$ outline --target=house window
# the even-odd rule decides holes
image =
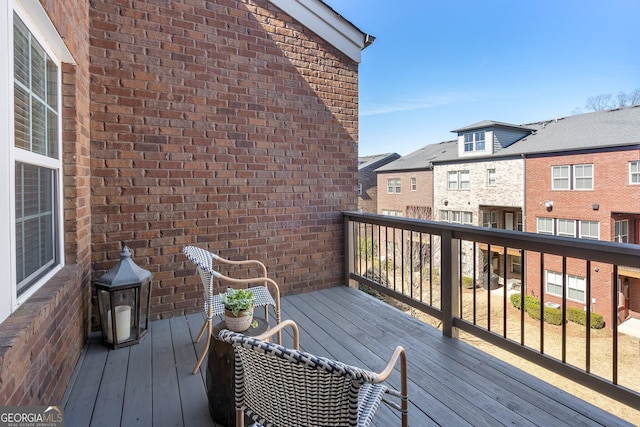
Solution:
[[[475,147],[476,151],[483,151],[485,148],[485,134],[484,130],[479,132],[475,132],[474,135],[475,143]]]
[[[499,214],[498,216],[498,211],[494,211],[490,212],[483,212],[483,227],[494,228],[498,228],[499,224],[498,221]]]
[[[510,265],[510,270],[512,273],[519,274],[521,273],[521,257],[519,256],[509,255]]]
[[[401,217],[403,216],[403,213],[401,211],[389,210],[382,210],[382,215],[392,216]]]
[[[569,190],[573,189],[578,190],[589,190],[593,189],[593,164],[581,164],[577,165],[570,165],[552,166],[552,190]]]
[[[470,185],[469,177],[469,173],[468,169],[463,171],[452,171],[448,172],[448,189],[451,190],[465,189],[469,189]]]
[[[627,243],[629,242],[628,237],[628,220],[623,220],[615,221],[614,226],[615,230],[614,241],[616,242]]]
[[[568,219],[557,219],[557,235],[565,237],[576,237],[576,221]]]
[[[519,231],[523,231],[523,215],[521,211],[520,211],[516,213],[516,229]]]
[[[629,183],[632,184],[640,184],[640,161],[633,161],[629,162]]]
[[[445,211],[440,212],[441,221],[446,222],[456,223],[470,225],[472,224],[473,216],[472,212],[460,211]]]
[[[474,144],[473,139],[473,133],[469,133],[464,135],[464,150],[465,152],[469,152],[473,151]]]
[[[574,189],[581,190],[589,190],[593,189],[593,164],[583,164],[581,165],[574,165]]]
[[[69,60],[70,56],[50,21],[45,22],[26,20],[25,16],[46,16],[38,2],[18,2],[8,4],[20,6],[8,13],[0,13],[0,44],[11,47],[0,74],[8,77],[5,85],[0,85],[0,98],[6,103],[0,118],[0,151],[0,170],[7,172],[0,174],[0,194],[4,195],[5,213],[0,215],[4,221],[0,230],[0,238],[7,248],[7,257],[0,259],[0,267],[7,277],[0,285],[0,322],[62,267],[63,262],[62,193],[61,128],[62,101],[60,57]]]
[[[580,233],[579,237],[585,239],[599,240],[599,221],[580,221]]]
[[[552,189],[556,190],[561,189],[570,189],[570,179],[569,174],[570,166],[552,166]]]
[[[490,186],[495,186],[496,184],[496,170],[494,169],[488,169],[487,172],[487,185]]]
[[[466,152],[479,151],[483,151],[485,148],[485,131],[479,131],[477,132],[473,132],[464,134],[464,151]]]
[[[571,275],[566,275],[567,289],[567,298],[584,303],[585,302],[586,280],[582,277]],[[563,290],[562,274],[554,271],[546,271],[546,293],[562,297],[563,295],[562,288]]]
[[[554,235],[554,220],[551,218],[537,218],[537,233],[542,234]]]
[[[14,63],[13,72],[14,162],[15,258],[16,286],[18,296],[35,283],[40,277],[59,264],[60,231],[58,226],[59,208],[58,198],[61,163],[59,158],[60,120],[60,69],[37,39],[18,16],[14,13],[13,28]]]
[[[387,181],[388,189],[388,193],[391,194],[400,194],[401,192],[401,179],[399,178],[389,178]]]
[[[417,179],[414,177],[413,177],[410,179],[411,191],[416,191],[417,189]]]

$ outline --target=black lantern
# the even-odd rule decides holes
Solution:
[[[120,261],[110,270],[94,283],[96,287],[103,342],[106,346],[115,349],[139,343],[147,335],[149,323],[151,272],[138,267],[131,259],[131,254],[127,246],[122,249]]]

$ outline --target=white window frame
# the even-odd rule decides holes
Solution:
[[[417,189],[417,181],[416,177],[411,177],[410,180],[411,191],[416,191]]]
[[[496,186],[496,169],[494,168],[489,168],[491,169],[487,169],[487,186]]]
[[[633,185],[637,185],[640,184],[640,161],[635,160],[637,161],[630,161],[629,164],[629,184]]]
[[[555,223],[553,218],[539,217],[536,219],[537,231],[538,234],[555,235]],[[549,226],[550,224],[550,230]]]
[[[629,222],[627,218],[623,220],[616,220],[614,223],[614,241],[622,243],[629,243]]]
[[[593,164],[577,164],[572,166],[573,172],[573,190],[593,190],[594,174],[594,168]],[[586,174],[586,170],[590,170],[588,174]]]
[[[584,303],[586,299],[586,279],[578,276],[567,274],[566,279],[567,291],[566,295],[567,299],[579,302]],[[545,290],[547,294],[554,295],[559,297],[563,296],[562,290],[563,286],[562,274],[561,273],[549,270],[545,270]]]
[[[475,131],[463,134],[463,139],[464,147],[463,145],[464,152],[485,151],[486,143],[486,135],[485,131]]]
[[[556,219],[556,233],[558,236],[569,237],[576,237],[576,220],[570,219]]]
[[[571,175],[570,171],[571,169],[569,165],[559,165],[555,166],[552,166],[551,174],[552,184],[552,190],[570,190],[571,180]],[[563,183],[563,186],[558,184]]]
[[[387,181],[387,193],[390,194],[401,194],[401,179],[399,178],[388,178]]]
[[[600,230],[600,223],[597,221],[590,221],[581,220],[579,223],[579,237],[584,239],[599,240]],[[595,225],[595,231],[593,228]]]
[[[470,188],[470,175],[469,170],[459,170],[457,171],[449,171],[447,176],[448,176],[447,184],[448,186],[448,190],[464,190]]]
[[[8,243],[0,246],[0,268],[5,274],[5,280],[0,282],[0,323],[4,320],[58,272],[64,264],[63,194],[62,141],[62,116],[63,112],[62,95],[62,62],[74,63],[73,58],[39,2],[16,0],[9,0],[0,7],[0,29],[0,45],[8,47],[5,60],[0,67],[0,99],[4,100],[0,105],[0,129],[3,130],[0,145],[0,195],[7,208],[0,210],[0,241]],[[14,128],[14,13],[18,16],[52,61],[57,66],[58,160],[15,147]],[[56,177],[54,202],[56,206],[54,231],[56,234],[55,240],[56,263],[18,296],[16,264],[16,220],[15,165],[17,161],[54,170]]]

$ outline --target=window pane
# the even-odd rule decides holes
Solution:
[[[575,181],[575,189],[593,189],[593,165],[589,164],[584,165],[574,165]]]
[[[52,266],[55,260],[54,221],[54,171],[40,167],[21,163],[16,163],[16,267],[18,286],[18,292],[25,289],[32,280]]]
[[[29,96],[27,92],[20,87],[16,85],[14,92],[14,115],[15,137],[15,146],[28,150],[30,147],[30,119]]]
[[[58,68],[54,62],[49,58],[47,58],[47,103],[53,110],[57,110],[58,101],[57,80],[57,76]]]
[[[552,176],[553,180],[552,187],[554,189],[569,189],[569,166],[553,166],[552,169]]]
[[[29,32],[18,16],[14,14],[14,104],[15,146],[39,154],[58,159],[58,148],[58,67],[47,55],[44,49]]]
[[[448,175],[448,189],[458,189],[458,173],[456,172],[449,172]]]
[[[25,86],[29,86],[29,33],[25,25],[14,14],[14,74],[17,81]]]

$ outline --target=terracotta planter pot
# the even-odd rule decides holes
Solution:
[[[225,309],[225,320],[227,328],[232,331],[237,332],[243,332],[249,328],[253,320],[253,308],[238,312],[238,316],[234,316],[232,311]]]

